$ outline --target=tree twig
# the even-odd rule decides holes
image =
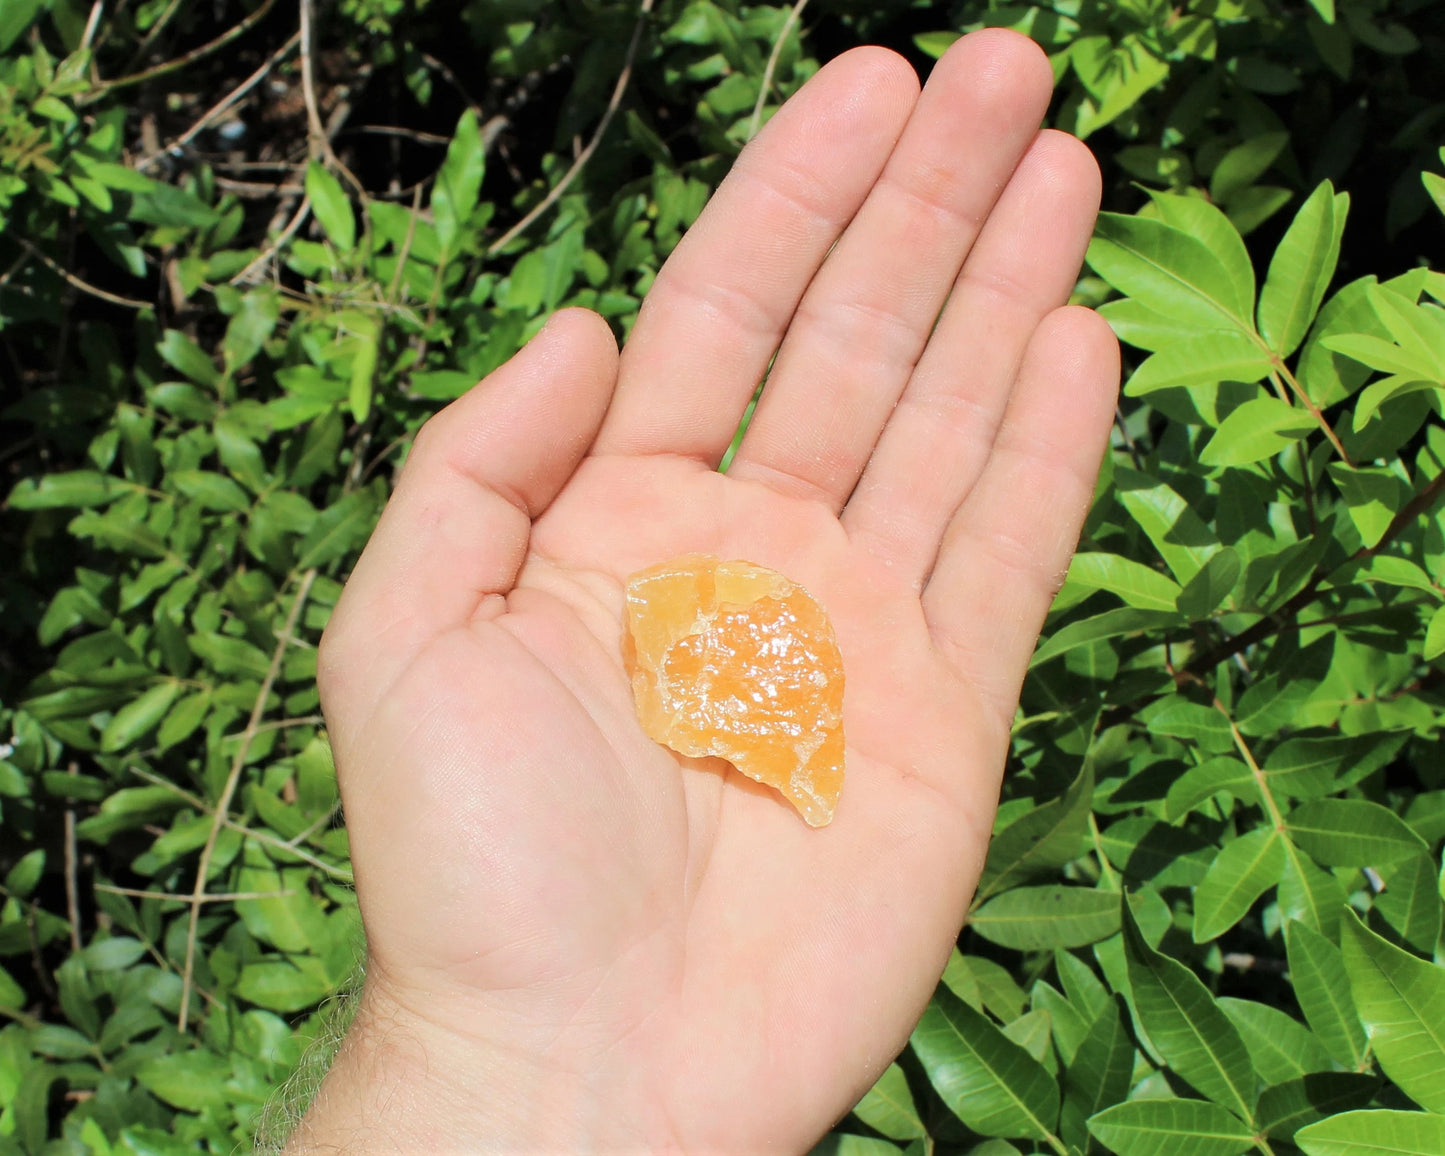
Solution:
[[[591,138],[559,181],[536,206],[487,248],[487,256],[495,255],[525,230],[557,202],[594,154],[620,105],[628,84],[646,20],[653,7],[654,0],[641,0],[637,18],[626,54],[609,102]]]
[[[177,893],[120,887],[106,884],[95,884],[93,888],[97,891],[135,898],[152,899],[164,902],[187,903],[193,902],[192,897]],[[294,894],[296,890],[275,890],[273,891],[259,891],[207,893],[200,898],[201,903],[229,902],[283,897]]]
[[[104,5],[104,0],[94,0],[86,24],[79,47],[81,51],[88,50],[93,44],[99,24]]]
[[[76,289],[110,303],[134,309],[150,309],[154,306],[150,303],[117,295],[88,283],[62,266],[52,258],[23,237],[17,235],[13,239],[28,253],[38,259],[70,285]]]
[[[269,262],[300,228],[310,211],[311,206],[309,198],[304,196],[295,214],[272,244],[254,259],[239,273],[232,277],[229,283],[235,285],[250,283],[255,271]]]
[[[97,90],[87,94],[82,103],[90,103],[117,89],[137,85],[181,69],[221,49],[246,32],[263,18],[275,4],[276,0],[264,0],[261,6],[237,24],[211,41],[178,57],[137,73],[123,76],[111,81],[103,81]],[[94,19],[101,4],[98,0],[91,14]]]
[[[268,670],[259,687],[246,730],[242,735],[215,810],[210,831],[200,854],[194,887],[189,901],[191,906],[188,925],[178,1028],[183,1033],[187,1026],[198,934],[198,921],[204,898],[207,875],[217,841],[239,781],[251,743],[259,727],[272,687],[280,673],[286,650],[318,571],[313,567],[302,576],[285,623],[279,633]]]
[[[64,876],[67,912],[70,925],[70,939],[73,952],[79,952],[82,946],[80,930],[77,872],[76,822],[73,805],[66,805],[63,818],[64,858]],[[73,760],[68,767],[68,774],[75,777],[78,773],[78,766]]]
[[[185,133],[156,152],[136,162],[134,166],[138,170],[143,170],[165,156],[183,148],[210,124],[231,108],[268,75],[270,71],[296,47],[300,40],[300,33],[296,32],[278,48],[260,67],[202,115]]]
[[[788,14],[767,60],[756,102],[750,118],[747,139],[751,140],[759,130],[762,114],[780,56],[788,38],[799,21],[802,12],[809,0],[797,0]]]

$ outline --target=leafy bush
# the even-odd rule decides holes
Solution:
[[[1440,134],[1445,16],[1411,0],[1316,0],[1289,8],[1230,1],[960,5],[952,14],[853,4],[811,10],[709,3],[556,5],[353,2],[312,13],[304,52],[273,0],[228,27],[200,8],[152,0],[106,14],[69,0],[22,0],[0,10],[0,334],[7,366],[0,603],[0,1154],[224,1152],[285,1127],[335,1038],[360,944],[332,764],[314,688],[315,641],[424,416],[509,356],[559,304],[590,305],[625,333],[655,272],[754,126],[832,52],[866,37],[926,55],[977,23],[1018,26],[1051,50],[1061,86],[1051,120],[1096,146],[1110,190],[1078,298],[1099,305],[1132,350],[1116,443],[1025,688],[997,835],[958,950],[911,1046],[821,1150],[1010,1152],[1349,1153],[1391,1137],[1401,1152],[1445,1153],[1445,972],[1438,966],[1445,783],[1434,755],[1442,714],[1445,439],[1445,277],[1416,258],[1441,238]],[[265,1118],[276,1085],[299,1069],[301,1083]]]

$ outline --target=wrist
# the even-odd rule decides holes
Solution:
[[[556,1049],[546,1052],[510,1045],[504,1033],[484,1033],[466,1016],[420,1015],[380,983],[368,980],[353,1021],[326,1076],[285,1150],[287,1156],[318,1156],[323,1153],[530,1153],[653,1152],[679,1149],[653,1115],[635,1103],[637,1067],[616,1055],[589,1062]]]

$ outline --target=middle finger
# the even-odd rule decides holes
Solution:
[[[881,177],[803,297],[779,352],[753,421],[728,474],[761,481],[787,494],[817,499],[841,510],[867,461],[882,426],[910,376],[957,274],[998,196],[1038,130],[1050,96],[1052,75],[1048,60],[1033,42],[1012,32],[992,28],[963,38],[937,64]]]

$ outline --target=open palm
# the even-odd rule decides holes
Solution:
[[[760,134],[657,279],[620,361],[606,324],[583,310],[564,311],[516,358],[427,425],[327,632],[320,665],[368,937],[370,968],[361,1021],[329,1087],[355,1079],[367,1035],[419,1041],[438,1095],[406,1125],[416,1150],[662,1148],[725,1152],[804,1148],[857,1098],[906,1039],[942,968],[982,866],[1020,678],[1085,511],[1111,411],[1117,370],[1112,336],[1093,313],[1065,307],[1097,205],[1097,170],[1077,141],[1036,130],[1049,96],[1049,64],[1032,44],[1006,32],[969,36],[942,59],[921,96],[909,66],[884,50],[857,50],[827,66]],[[804,584],[829,610],[846,664],[847,778],[833,825],[810,830],[781,798],[715,760],[682,760],[642,734],[619,651],[624,579],[635,570],[693,550],[763,563]],[[764,373],[767,389],[730,471],[715,469]],[[324,1098],[310,1129],[326,1128]]]

